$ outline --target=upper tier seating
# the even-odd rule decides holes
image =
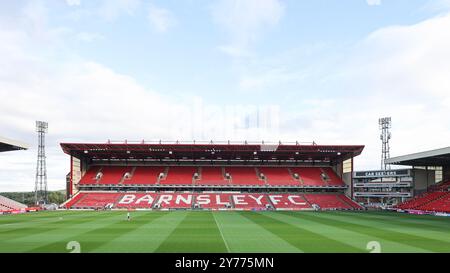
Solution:
[[[342,180],[331,168],[309,167],[261,167],[257,168],[253,167],[215,167],[207,166],[203,167],[183,166],[172,166],[168,167],[160,166],[141,166],[133,167],[111,166],[92,166],[81,179],[79,184],[83,186],[96,185],[180,185],[234,186],[295,186],[317,187],[334,186],[345,186]],[[199,176],[193,176],[196,172]],[[295,173],[299,176],[297,180]],[[160,174],[164,175],[160,179]],[[229,173],[229,177],[225,176]],[[124,176],[128,173],[127,177]]]
[[[293,174],[297,173],[300,177],[300,179],[303,183],[302,182],[303,186],[310,186],[323,187],[328,185],[325,182],[322,178],[322,172],[321,168],[313,167],[293,167],[291,168],[290,168]]]
[[[159,175],[163,173],[165,168],[161,166],[147,166],[145,167],[136,167],[133,174],[130,179],[125,179],[122,184],[127,185],[154,185],[157,183]]]
[[[101,168],[100,166],[94,166],[90,168],[89,168],[85,174],[84,174],[79,183],[81,185],[92,184],[96,184],[97,182],[96,177]]]
[[[325,172],[329,179],[326,181],[329,186],[345,186],[345,184],[342,180],[335,172],[332,168],[328,167],[327,168],[323,168],[321,169]]]
[[[102,177],[99,179],[98,184],[114,184],[112,185],[119,184],[122,180],[123,178],[126,173],[131,173],[132,171],[132,167],[111,166],[106,166],[102,168]]]
[[[193,181],[194,174],[198,172],[198,168],[196,167],[173,166],[168,168],[167,176],[159,181],[160,186],[161,185],[191,185]]]
[[[236,185],[251,185],[260,186],[265,185],[265,182],[259,178],[258,177],[256,171],[256,169],[252,167],[225,167],[225,172],[230,174],[231,176],[231,184]]]
[[[307,200],[308,200],[310,204],[316,204],[322,209],[352,209],[352,206],[351,206],[342,200],[338,195],[334,194],[306,194],[304,195],[306,199]]]
[[[225,179],[223,175],[223,171],[222,167],[201,167],[201,179],[200,179],[195,182],[199,185],[228,185],[229,181]]]
[[[260,173],[264,174],[265,177],[268,184],[268,185],[275,186],[301,186],[300,181],[295,180],[289,172],[289,169],[284,167],[259,167]]]

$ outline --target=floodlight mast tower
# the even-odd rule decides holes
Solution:
[[[42,204],[46,204],[48,200],[47,201],[48,196],[47,189],[47,173],[46,166],[45,143],[45,135],[48,131],[48,123],[41,121],[36,121],[36,131],[38,134],[38,152],[36,172],[35,191],[35,201],[37,205]]]
[[[390,147],[389,142],[392,136],[390,130],[392,125],[391,121],[391,117],[387,117],[383,118],[379,118],[379,128],[381,132],[380,138],[382,142],[382,148],[381,165],[381,169],[384,170],[388,170],[391,168],[389,164],[386,163],[386,160],[390,158]]]

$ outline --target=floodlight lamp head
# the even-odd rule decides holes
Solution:
[[[42,132],[47,133],[48,131],[48,123],[43,121],[36,121],[36,131],[38,132]]]

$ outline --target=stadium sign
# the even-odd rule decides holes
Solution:
[[[400,170],[381,170],[367,171],[363,171],[355,172],[354,175],[355,178],[376,178],[391,177],[395,177],[410,176],[410,170],[408,169],[402,169]]]
[[[202,207],[219,207],[228,205],[231,197],[235,206],[241,206],[245,207],[252,206],[256,207],[261,206],[265,207],[270,204],[265,198],[266,194],[200,194],[196,195],[192,194],[162,193],[158,197],[154,194],[149,193],[147,194],[126,194],[122,196],[116,206],[117,207],[130,207],[151,208],[153,204],[163,207],[190,207],[196,203]],[[268,194],[267,196],[272,204],[281,206],[308,207],[308,205],[300,195],[294,194]]]

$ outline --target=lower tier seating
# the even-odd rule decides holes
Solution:
[[[320,208],[325,209],[354,209],[354,207],[346,202],[340,197],[342,195],[332,194],[305,194],[304,196],[307,201],[311,204],[315,204],[319,206]]]
[[[272,209],[289,210],[309,210],[313,209],[312,204],[316,204],[322,209],[361,209],[361,207],[349,198],[342,194],[319,194],[275,193],[203,193],[177,192],[160,192],[156,193],[132,192],[80,192],[65,204],[65,208],[72,208],[76,209],[91,208],[95,209],[108,207],[115,208],[134,208],[157,209],[193,209],[197,208],[210,209],[227,209],[250,210]]]
[[[18,210],[23,209],[28,207],[25,205],[8,198],[0,195],[0,210]]]
[[[426,192],[422,194],[417,196],[412,199],[405,202],[401,204],[397,205],[397,208],[406,210],[411,209],[409,210],[418,209],[423,206],[424,206],[429,203],[440,198],[447,193],[444,192]]]
[[[420,210],[428,211],[441,212],[450,213],[450,192],[446,192],[448,193],[443,193],[440,197],[418,208]]]

